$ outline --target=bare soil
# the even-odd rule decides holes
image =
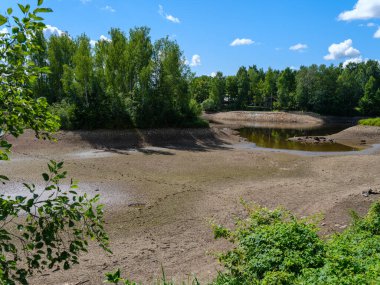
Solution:
[[[229,245],[222,241],[214,241],[209,223],[211,219],[226,225],[232,225],[235,216],[244,216],[243,208],[240,204],[240,198],[271,208],[281,205],[302,216],[323,213],[325,217],[321,225],[321,233],[328,234],[341,230],[349,224],[349,210],[353,209],[364,215],[372,202],[379,198],[375,195],[363,196],[362,192],[369,189],[380,190],[380,153],[365,154],[355,153],[351,155],[307,156],[282,152],[262,151],[237,147],[240,139],[229,126],[231,120],[224,123],[212,124],[211,129],[194,129],[180,130],[170,129],[135,131],[60,132],[57,136],[58,142],[37,141],[29,131],[14,142],[14,151],[11,162],[0,162],[0,173],[10,176],[12,182],[4,189],[11,193],[21,192],[21,182],[42,182],[40,175],[45,169],[49,159],[64,160],[69,176],[79,180],[82,191],[92,194],[100,194],[105,205],[106,227],[110,235],[113,255],[108,255],[94,245],[90,248],[89,253],[81,257],[81,264],[68,271],[49,272],[35,276],[31,284],[102,284],[104,273],[120,268],[125,276],[144,284],[150,284],[160,276],[162,265],[167,276],[177,281],[183,281],[193,274],[202,282],[212,280],[220,268],[212,253],[226,249]],[[365,140],[369,143],[380,143],[380,127],[355,127],[334,136],[334,140],[345,139],[355,143]],[[306,119],[300,115],[292,115],[295,120],[287,123],[305,123]],[[321,122],[314,121],[306,123],[317,124]],[[255,122],[247,118],[249,124]]]

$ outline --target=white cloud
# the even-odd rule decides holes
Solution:
[[[159,15],[160,15],[167,20],[174,23],[178,24],[180,23],[180,19],[172,15],[168,14],[166,14],[162,5],[159,5],[159,9],[158,11]]]
[[[7,28],[3,27],[5,28],[0,29],[0,34],[8,34],[9,33]]]
[[[353,9],[353,10],[342,12],[338,17],[339,20],[347,21],[356,20],[370,19],[375,18],[380,18],[380,0],[358,0]]]
[[[110,42],[111,40],[107,37],[103,35],[101,35],[99,39],[101,41],[106,41]]]
[[[94,48],[97,42],[98,43],[100,41],[105,41],[110,42],[111,40],[105,36],[103,35],[102,34],[99,38],[99,40],[90,40],[90,44],[92,48],[93,47]]]
[[[374,38],[380,38],[380,26],[376,32],[375,31]]]
[[[44,36],[47,38],[48,38],[53,35],[58,36],[60,36],[66,33],[64,32],[58,28],[50,25],[46,25],[46,26],[43,31],[44,32]]]
[[[159,9],[158,12],[163,18],[165,15],[164,9],[162,5],[159,5]]]
[[[360,51],[356,49],[352,46],[353,43],[351,39],[349,39],[337,44],[333,44],[328,48],[329,54],[325,56],[324,57],[325,60],[336,60],[342,58],[354,58],[359,56],[360,55]]]
[[[215,76],[216,78],[217,73],[218,72],[211,72],[210,76],[214,78]]]
[[[190,66],[195,67],[200,66],[201,64],[201,59],[200,55],[196,54],[192,56],[192,60],[191,61]]]
[[[289,50],[303,52],[304,50],[308,48],[309,47],[305,44],[297,43],[299,44],[294,45],[288,48],[291,49]]]
[[[249,45],[253,44],[254,42],[253,40],[244,38],[240,39],[241,38],[237,38],[232,42],[231,42],[230,46],[234,46]]]
[[[108,5],[106,5],[106,6],[102,8],[102,10],[107,11],[112,13],[116,12],[116,10],[110,6]]]
[[[90,44],[93,49],[98,41],[94,40],[90,40]]]
[[[366,24],[359,24],[359,27],[374,27],[377,25],[375,23],[371,22],[370,22]]]
[[[180,22],[179,18],[175,17],[171,15],[166,15],[166,16],[165,18],[170,21],[174,23],[180,23]]]
[[[345,67],[350,63],[360,63],[365,61],[360,55],[359,57],[347,59],[345,62],[344,60],[343,67]]]

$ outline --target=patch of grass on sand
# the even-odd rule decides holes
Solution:
[[[364,119],[360,120],[359,123],[360,125],[375,126],[380,126],[380,117],[376,118],[374,118]]]

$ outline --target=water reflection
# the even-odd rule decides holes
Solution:
[[[244,128],[239,130],[240,135],[249,141],[254,143],[259,147],[279,149],[283,149],[307,151],[333,152],[356,151],[360,150],[360,149],[336,143],[310,144],[292,141],[288,141],[288,138],[307,136],[327,136],[341,131],[350,126],[344,125],[335,125],[333,126],[322,126],[318,128],[308,129],[296,129],[274,128],[263,128],[259,127],[251,128]]]

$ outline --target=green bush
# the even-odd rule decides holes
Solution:
[[[217,101],[216,103],[212,98],[209,98],[204,101],[203,101],[201,105],[203,110],[206,111],[217,111],[218,107]]]
[[[371,118],[367,119],[363,119],[359,121],[360,126],[361,125],[376,126],[380,126],[380,118]]]
[[[354,215],[353,225],[341,234],[336,234],[330,239],[326,241],[326,255],[323,268],[311,269],[306,270],[299,280],[298,284],[380,284],[380,201],[372,205],[368,213],[364,218],[360,218],[356,215]]]
[[[60,118],[61,128],[62,129],[66,130],[70,130],[74,129],[74,125],[76,120],[76,106],[75,104],[71,104],[64,100],[62,102],[53,104],[50,108],[50,110],[52,113]]]
[[[219,255],[219,260],[225,268],[225,272],[220,272],[211,285],[243,285],[247,284],[274,285],[297,284],[301,285],[318,284],[332,285],[339,284],[347,285],[352,284],[380,284],[380,202],[376,202],[371,207],[367,215],[363,219],[353,212],[353,223],[344,232],[335,234],[329,237],[322,237],[318,236],[317,217],[305,218],[298,218],[290,212],[281,208],[273,210],[244,204],[248,212],[248,218],[235,220],[235,229],[231,229],[213,223],[214,238],[223,238],[233,243],[233,249]],[[120,277],[120,270],[106,275],[108,283],[133,285],[137,284]],[[176,284],[166,281],[165,274],[161,282],[156,284]],[[200,284],[195,278],[192,284]]]
[[[217,277],[213,284],[217,285],[226,284],[352,284],[380,284],[380,201],[373,204],[367,215],[363,219],[354,214],[353,224],[342,233],[336,234],[331,237],[318,237],[316,222],[309,219],[299,219],[286,210],[278,209],[271,211],[261,207],[248,208],[249,214],[247,219],[237,221],[235,230],[230,230],[214,224],[215,238],[225,238],[231,241],[235,248],[218,257],[227,270]]]
[[[298,276],[302,274],[303,270],[310,268],[318,268],[322,266],[325,254],[324,242],[319,238],[317,233],[318,229],[313,221],[309,219],[298,219],[288,211],[282,209],[278,209],[271,211],[265,208],[246,206],[249,213],[248,219],[236,221],[236,229],[232,230],[214,224],[214,233],[216,238],[225,238],[232,242],[236,247],[228,252],[219,256],[219,260],[228,271],[220,273],[214,284],[294,284]]]

